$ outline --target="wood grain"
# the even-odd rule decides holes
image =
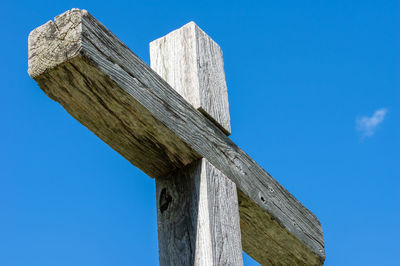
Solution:
[[[202,157],[207,160],[236,184],[238,189],[262,212],[264,218],[249,217],[250,223],[263,223],[267,216],[273,223],[272,232],[262,240],[268,242],[278,242],[280,247],[285,250],[302,249],[287,255],[308,254],[297,258],[304,265],[321,265],[325,258],[322,230],[318,219],[243,151],[236,145],[215,125],[194,108],[166,82],[132,52],[114,35],[86,11],[74,9],[56,17],[54,22],[49,22],[33,31],[29,38],[29,73],[49,96],[60,103],[68,112],[131,162],[153,177],[169,173],[174,169],[183,167]],[[275,240],[275,233],[282,237]]]
[[[160,265],[243,265],[239,215],[236,185],[205,159],[201,159],[192,166],[177,170],[166,178],[156,178],[157,196],[159,204],[165,198],[171,199],[172,208],[164,208],[165,204],[160,204],[157,209]],[[193,104],[201,104],[215,115],[206,114],[216,125],[221,126],[216,120],[225,118],[224,127],[226,131],[230,129],[229,115],[227,94],[223,68],[222,53],[217,44],[198,27],[193,21],[182,27],[151,43],[150,48],[151,67],[181,95]],[[164,193],[168,193],[175,195],[166,197]],[[180,247],[191,247],[186,250]],[[198,110],[205,111],[200,106]]]
[[[237,207],[238,202],[235,185],[205,159],[201,159],[184,168],[176,170],[163,178],[157,178],[156,185],[160,265],[243,265],[241,249],[239,215]]]
[[[228,135],[230,135],[231,131],[228,98],[222,53],[219,45],[215,42],[193,22],[189,23],[178,29],[150,43],[150,51],[151,67],[179,93],[186,100],[210,119]]]

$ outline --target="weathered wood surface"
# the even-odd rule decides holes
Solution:
[[[156,178],[156,185],[158,204],[157,212],[160,265],[243,265],[240,226],[236,185],[205,159],[201,159],[188,167],[174,171],[165,178]],[[195,23],[191,22],[159,39],[150,43],[150,55],[151,67],[181,95],[193,104],[200,103],[207,104],[213,115],[205,115],[219,126],[222,126],[215,121],[225,117],[224,128],[227,132],[230,128],[229,113],[226,84],[224,76],[222,53],[217,44],[198,27]],[[199,106],[198,110],[205,111]]]
[[[86,39],[85,33],[96,37],[96,31],[107,30],[84,11],[74,10],[65,13],[55,18],[55,22],[51,21],[31,32],[29,39],[29,73],[48,96],[58,102],[74,117],[128,160],[152,177],[164,175],[175,169],[186,165],[202,157],[180,140],[178,136],[161,123],[147,110],[110,78],[108,74],[100,69],[92,66],[94,63],[87,54],[102,53],[101,49],[97,50],[103,42],[111,41],[110,39],[99,37]],[[143,85],[137,79],[131,78],[132,82],[144,89]],[[121,67],[117,64],[109,62],[114,70]],[[63,71],[49,71],[57,66]],[[87,23],[81,23],[82,14],[86,19]],[[125,73],[121,68],[120,74]]]
[[[322,230],[318,219],[243,151],[237,146],[216,126],[188,103],[157,74],[132,52],[116,37],[86,11],[74,9],[63,14],[33,31],[29,38],[29,73],[49,97],[59,102],[67,111],[135,165],[151,176],[160,176],[203,157],[234,182],[239,190],[250,200],[249,209],[251,213],[252,203],[262,212],[262,219],[270,218],[273,230],[263,238],[264,241],[277,242],[277,246],[292,256],[299,255],[297,264],[312,265],[322,264],[325,257]],[[261,220],[250,220],[254,223],[265,223]],[[253,219],[258,219],[260,215],[255,215]],[[276,234],[283,238],[275,238]]]
[[[179,29],[172,32],[150,43],[150,53],[151,67],[165,80],[182,96],[197,109],[215,122],[229,136],[231,131],[227,88],[226,84],[222,52],[218,44],[216,43],[192,21]]]
[[[237,205],[238,204],[235,184],[214,167],[205,159],[201,159],[184,168],[176,170],[163,178],[157,178],[156,187],[158,227],[160,265],[243,265],[240,232],[239,215]]]
[[[213,115],[209,114],[205,117],[211,117],[214,122],[220,118],[229,117],[228,97],[223,64],[222,52],[219,46],[192,21],[182,27],[150,43],[150,55],[151,67],[181,95],[200,111],[204,111],[200,106],[201,102],[205,102],[212,106]],[[281,247],[275,243],[287,240],[288,236],[284,234],[283,236],[275,234],[274,238],[279,241],[265,241],[265,236],[273,234],[276,230],[270,218],[262,216],[263,211],[249,200],[243,193],[239,193],[240,197],[240,211],[243,247],[245,252],[264,265],[270,264],[275,265],[281,263],[285,265],[298,265],[301,261],[296,257],[308,255],[302,254],[291,255],[290,253],[300,249],[289,250]],[[184,256],[191,253],[176,253],[170,243],[174,236],[173,224],[179,228],[182,224],[182,216],[168,216],[168,220],[158,212],[159,218],[163,218],[158,225],[163,234],[159,234],[159,247],[166,247],[169,260],[174,256]],[[228,195],[220,194],[220,201],[231,202],[237,202],[236,186],[234,186],[235,193]],[[168,181],[162,179],[163,188],[175,190],[175,186],[179,186],[178,181]],[[235,216],[228,215],[229,219],[221,222],[225,229],[234,228],[229,222],[235,224]],[[196,173],[192,173],[191,182],[198,182],[195,177],[202,176],[202,172],[195,167]],[[234,238],[225,240],[221,242],[228,246],[237,238],[232,230]],[[190,193],[179,197],[183,201],[190,201]],[[230,120],[223,124],[228,125],[225,129],[227,132],[230,128]],[[231,263],[223,263],[219,261],[218,265],[234,265]],[[232,205],[228,207],[237,211],[237,205]],[[199,196],[207,197],[207,195],[201,195],[192,199],[196,201]],[[191,175],[185,167],[185,175]],[[206,167],[214,168],[211,164],[207,163]],[[167,265],[177,265],[175,262]],[[214,193],[218,193],[219,186]],[[233,191],[233,187],[227,189]],[[207,193],[206,189],[201,193]],[[160,250],[160,254],[166,250]],[[238,253],[234,252],[231,257]],[[206,179],[211,177],[205,175]],[[221,175],[222,179],[227,177]],[[210,221],[206,220],[205,225]],[[202,245],[206,244],[203,240]]]

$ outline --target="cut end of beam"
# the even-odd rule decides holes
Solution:
[[[29,46],[28,73],[48,96],[62,105],[70,114],[134,165],[143,171],[151,177],[163,176],[175,169],[183,167],[201,157],[178,138],[174,133],[158,120],[126,91],[122,90],[112,79],[99,68],[104,67],[117,73],[123,73],[122,64],[116,59],[104,62],[92,60],[98,56],[109,59],[115,56],[110,54],[106,55],[107,51],[101,48],[102,42],[114,43],[113,47],[122,53],[128,48],[85,10],[73,9],[55,17],[54,22],[50,21],[32,31],[29,37]],[[135,84],[141,88],[144,86],[135,77],[129,76],[131,84]],[[137,61],[131,64],[139,66],[145,65],[139,58],[134,57]],[[130,56],[136,55],[129,51]]]
[[[34,78],[64,62],[78,55],[81,49],[81,45],[82,17],[89,14],[86,10],[76,9],[72,9],[60,15],[55,17],[53,21],[49,21],[45,24],[35,29],[29,34],[28,41],[28,74],[33,78]]]

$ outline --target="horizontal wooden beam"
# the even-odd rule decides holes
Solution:
[[[174,89],[124,45],[121,41],[85,10],[74,9],[66,12],[31,32],[29,39],[29,73],[48,96],[62,105],[69,113],[132,163],[152,177],[166,175],[175,169],[185,166],[202,157],[206,159],[236,184],[239,191],[239,199],[242,234],[251,236],[258,227],[265,228],[263,236],[256,235],[249,245],[253,245],[255,255],[259,249],[268,253],[262,264],[311,265],[321,265],[325,258],[322,230],[318,219],[243,151],[228,138],[218,127],[179,95]],[[271,249],[266,251],[265,246]]]

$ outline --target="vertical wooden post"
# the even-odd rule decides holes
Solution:
[[[156,178],[157,211],[158,223],[159,253],[160,265],[243,265],[240,226],[236,185],[205,159],[201,159],[182,169],[177,170],[164,177]],[[150,44],[151,67],[189,102],[228,135],[230,134],[230,121],[227,92],[221,48],[194,23],[190,22],[181,28],[161,38],[154,41]]]

